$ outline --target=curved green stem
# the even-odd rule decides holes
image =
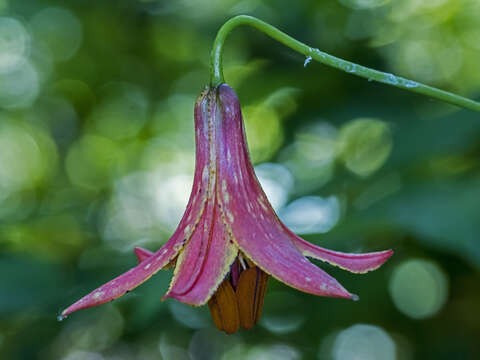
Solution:
[[[309,47],[286,34],[273,26],[253,17],[244,15],[240,15],[229,20],[221,27],[216,36],[211,54],[211,86],[217,86],[224,82],[223,69],[223,49],[225,41],[229,33],[235,28],[241,25],[247,25],[253,27],[297,52],[305,55],[308,59],[312,59],[346,72],[365,78],[371,81],[376,81],[421,94],[455,105],[476,111],[480,111],[480,103],[430,86],[388,73],[383,72],[372,69],[341,59],[323,52],[318,49]]]

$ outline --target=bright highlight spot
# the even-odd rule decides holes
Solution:
[[[294,332],[300,328],[303,324],[305,320],[302,316],[298,315],[294,316],[282,316],[264,316],[261,325],[271,332],[277,334],[285,334]]]
[[[141,88],[127,83],[111,83],[104,87],[103,91],[104,95],[102,100],[98,106],[93,110],[90,120],[98,133],[112,139],[119,140],[136,136],[142,128],[147,120],[148,100]]]
[[[289,193],[292,189],[294,184],[294,180],[292,175],[288,169],[283,165],[271,163],[264,163],[255,167],[255,172],[259,181],[271,204],[275,211],[277,211],[284,206],[288,198]]]
[[[394,271],[389,284],[390,293],[395,304],[399,311],[412,318],[418,319],[430,317],[434,315],[441,310],[447,299],[448,293],[448,279],[442,270],[434,263],[429,261],[418,259],[413,259],[400,264]]]
[[[66,157],[66,170],[71,182],[78,186],[92,190],[97,190],[108,184],[119,159],[120,154],[120,150],[116,144],[108,139],[103,137],[92,135],[86,135],[72,145]]]
[[[396,360],[396,347],[391,337],[381,328],[376,326],[363,324],[356,324],[340,332],[335,340],[332,351],[333,359],[336,360]]]
[[[325,233],[332,229],[337,223],[340,217],[340,202],[336,196],[330,196],[326,198],[315,196],[308,196],[296,200],[289,204],[280,212],[279,217],[292,231],[302,234],[315,233]]]
[[[17,20],[12,18],[2,17],[0,19],[0,73],[4,73],[10,71],[23,62],[24,62],[29,48],[29,35],[22,24]]]
[[[39,78],[37,71],[31,63],[26,61],[18,65],[11,71],[4,73],[0,73],[0,106],[9,109],[25,108],[31,106],[37,97],[40,89]]]
[[[389,126],[384,122],[380,120],[371,118],[360,118],[351,121],[343,126],[340,131],[340,136],[337,144],[339,153],[347,169],[360,176],[365,177],[370,175],[380,168],[386,161],[392,150],[393,142]]]
[[[53,143],[46,133],[39,128],[26,126],[22,126],[3,117],[0,120],[0,200],[9,194],[22,190],[33,188],[46,178],[50,172],[56,165],[56,149]]]
[[[301,358],[301,354],[294,348],[285,344],[275,344],[270,346],[264,345],[254,346],[248,353],[248,355],[244,358],[247,360],[296,360]]]
[[[142,246],[142,240],[151,236],[151,229],[154,223],[151,207],[151,194],[146,194],[149,173],[139,172],[135,172],[117,180],[114,185],[114,191],[110,200],[105,210],[103,229],[103,236],[112,248],[127,252],[131,252],[134,246]],[[136,238],[136,242],[131,240]]]
[[[81,23],[75,15],[70,11],[64,8],[51,7],[42,10],[34,16],[31,22],[32,29],[35,39],[46,45],[56,61],[64,61],[70,59],[77,51],[81,45],[83,36]]]
[[[192,186],[192,178],[190,174],[177,174],[179,175],[164,177],[162,170],[152,175],[150,184],[154,199],[154,207],[155,213],[159,221],[170,231],[174,231],[180,221],[181,217],[184,212],[187,205],[188,199]]]
[[[9,126],[5,124],[0,126],[0,189],[8,193],[20,190],[31,185],[41,176],[42,168],[41,170],[42,161],[40,151],[34,138],[20,128],[15,126]]]
[[[379,7],[387,4],[391,1],[389,0],[340,0],[341,3],[350,8],[359,10],[362,9],[369,9]]]
[[[278,114],[274,109],[267,107],[263,103],[256,106],[248,106],[243,109],[243,113],[245,124],[246,135],[249,148],[253,163],[264,161],[272,157],[280,147],[283,141],[283,133]],[[264,131],[269,128],[268,132]]]
[[[331,179],[334,169],[335,159],[337,155],[336,150],[336,145],[338,134],[337,129],[333,126],[326,122],[320,122],[304,128],[296,134],[294,143],[283,151],[281,155],[282,162],[291,170],[295,177],[297,187],[303,189],[306,193],[311,188],[317,188]]]

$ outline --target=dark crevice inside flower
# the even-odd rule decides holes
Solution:
[[[261,188],[251,163],[246,142],[239,102],[236,94],[227,84],[216,87],[207,87],[195,102],[196,163],[193,187],[186,210],[176,230],[168,242],[155,253],[140,248],[134,249],[140,264],[98,288],[75,303],[62,312],[62,317],[80,309],[102,304],[119,297],[141,284],[162,268],[174,266],[174,273],[168,290],[164,298],[171,297],[189,305],[200,306],[208,303],[216,327],[228,333],[233,333],[241,327],[248,329],[254,326],[261,314],[266,287],[269,275],[300,291],[316,295],[352,299],[357,299],[332,277],[310,262],[307,257],[318,259],[356,273],[363,273],[379,268],[392,254],[392,250],[361,254],[348,254],[325,249],[307,242],[290,231],[278,218]]]

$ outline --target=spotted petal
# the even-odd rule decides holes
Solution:
[[[237,255],[238,249],[234,244],[226,230],[221,216],[217,214],[219,210],[215,201],[216,197],[214,191],[212,197],[208,203],[206,210],[199,225],[193,234],[187,246],[178,257],[174,275],[168,292],[164,297],[172,297],[182,302],[193,305],[199,306],[205,304],[210,298],[224,279],[230,270],[231,265],[234,261]]]
[[[175,246],[179,244],[173,237],[168,243],[147,259],[143,261],[135,267],[126,272],[103,285],[70,306],[62,312],[61,316],[64,317],[75,311],[86,308],[103,304],[121,296],[140,285],[167,264],[171,259],[177,255],[179,248]]]
[[[223,212],[236,242],[241,250],[263,270],[279,280],[302,291],[318,295],[335,297],[352,298],[356,297],[346,290],[332,277],[308,261],[293,243],[290,232],[286,230],[274,212],[259,184],[250,161],[246,144],[238,99],[233,90],[226,85],[221,85],[218,90],[220,107],[216,122],[219,189],[218,190]]]
[[[202,217],[207,200],[207,191],[210,180],[208,168],[213,156],[210,145],[208,132],[196,131],[196,166],[192,190],[186,210],[174,234],[164,246],[152,255],[142,250],[136,250],[135,252],[140,264],[96,289],[70,306],[62,312],[61,317],[65,317],[72,312],[82,309],[103,304],[119,297],[138,286],[148,279],[175,258],[190,238]],[[195,105],[195,115],[206,112],[209,104],[205,91],[199,98]]]

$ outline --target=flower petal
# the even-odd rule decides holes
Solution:
[[[193,305],[199,306],[205,304],[213,294],[229,272],[232,264],[234,262],[238,252],[237,248],[231,240],[222,223],[220,216],[206,216],[203,223],[193,235],[188,244],[178,258],[174,276],[169,290],[165,297],[172,297],[182,302]]]
[[[351,294],[340,284],[332,277],[306,259],[291,242],[287,235],[279,231],[274,224],[263,221],[255,223],[243,220],[238,220],[230,226],[240,249],[258,266],[267,273],[290,286],[305,292],[317,295],[335,297],[349,298],[354,299],[355,295]],[[251,230],[251,234],[243,230],[248,228]],[[239,215],[233,208],[232,213]]]
[[[209,93],[206,88],[198,98],[195,105],[195,124],[200,131],[196,131],[196,165],[192,190],[186,210],[175,232],[167,243],[149,258],[143,259],[149,253],[141,250],[135,252],[140,264],[88,294],[62,312],[61,317],[65,317],[72,312],[82,309],[102,304],[117,298],[138,286],[148,279],[175,258],[191,237],[201,218],[207,201],[207,190],[210,178],[209,171],[214,155],[211,151],[209,133],[205,129],[208,125],[202,114],[208,112],[209,106]]]
[[[226,229],[217,205],[217,188],[215,140],[215,133],[211,119],[215,116],[215,92],[209,92],[209,101],[205,109],[195,117],[196,133],[207,133],[210,150],[210,156],[208,162],[208,175],[207,204],[199,225],[188,244],[178,258],[177,263],[170,287],[165,297],[172,297],[182,302],[194,305],[202,305],[207,302],[224,279],[236,257],[238,251]]]
[[[138,286],[148,279],[175,258],[188,240],[192,235],[197,225],[204,208],[197,203],[205,204],[205,197],[191,197],[191,201],[176,231],[165,245],[152,255],[147,258],[143,258],[150,253],[144,249],[135,251],[137,258],[140,262],[137,266],[133,268],[103,285],[70,306],[62,312],[61,317],[65,317],[75,311],[86,308],[103,304],[119,297]],[[190,223],[185,219],[193,218],[194,222]],[[197,214],[194,213],[194,209]]]
[[[354,273],[365,273],[376,269],[389,259],[393,254],[392,250],[359,254],[338,252],[323,248],[310,243],[295,235],[294,233],[291,237],[296,247],[306,256],[327,262],[333,265]]]
[[[349,298],[357,298],[346,290],[333,278],[307,260],[292,242],[290,232],[286,231],[273,210],[259,184],[250,161],[244,135],[241,112],[237,96],[231,88],[224,84],[219,86],[218,90],[221,107],[216,119],[217,155],[219,187],[218,192],[223,212],[236,242],[241,250],[264,271],[281,281],[293,287],[308,293],[325,296]]]
[[[139,263],[140,263],[152,256],[154,253],[146,249],[139,247],[135,247],[134,250],[134,252],[137,258],[138,262]]]
[[[160,249],[147,259],[143,261],[135,267],[126,272],[103,285],[82,298],[70,306],[61,313],[61,317],[65,317],[71,313],[81,309],[88,308],[94,306],[100,305],[115,299],[121,296],[140,285],[167,264],[172,258],[176,256],[181,247],[182,242],[178,243],[173,238]],[[177,246],[179,243],[180,248]]]

